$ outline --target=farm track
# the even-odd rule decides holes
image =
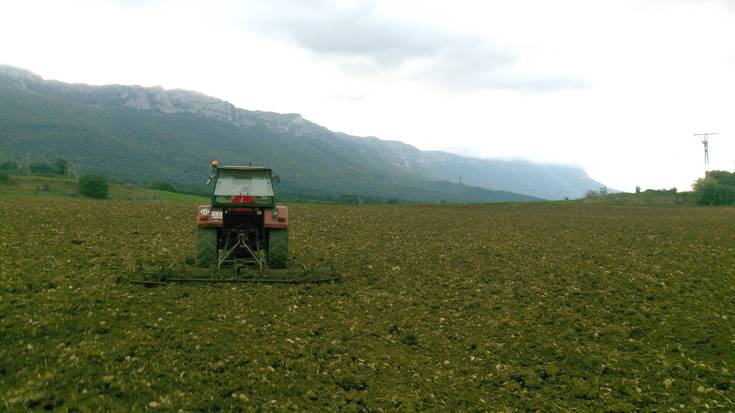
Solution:
[[[479,206],[291,206],[291,253],[308,264],[334,263],[346,281],[324,285],[169,285],[150,289],[119,282],[139,257],[154,262],[179,262],[193,255],[194,207],[163,203],[17,200],[0,202],[0,410],[123,411],[131,410],[198,411],[284,410],[403,411],[676,411],[735,411],[735,209],[626,207],[543,204]]]

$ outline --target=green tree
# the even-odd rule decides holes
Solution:
[[[12,161],[6,161],[1,163],[0,164],[0,170],[12,172],[16,172],[18,169],[18,164]]]
[[[727,171],[713,170],[715,171],[708,171],[706,175],[707,178],[711,178],[715,180],[719,183],[728,186],[735,187],[735,174]]]
[[[52,173],[53,169],[48,163],[44,162],[35,162],[30,164],[30,171],[32,174],[43,175],[47,175]]]
[[[78,183],[79,189],[82,194],[89,197],[97,199],[106,199],[108,196],[108,184],[105,178],[100,176],[87,174],[81,177]]]
[[[697,203],[701,205],[732,205],[735,201],[735,174],[724,171],[709,171],[705,178],[698,179],[693,186],[694,191],[697,196]]]

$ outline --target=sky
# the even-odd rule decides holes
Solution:
[[[170,1],[124,0],[68,1],[0,0],[0,63],[29,69],[47,79],[90,84],[132,84],[194,90],[228,101],[244,109],[299,114],[334,131],[403,141],[425,150],[438,150],[491,159],[523,159],[539,162],[579,166],[608,187],[626,191],[677,187],[685,191],[704,171],[702,143],[695,133],[718,132],[710,138],[710,169],[735,169],[735,0],[560,0],[470,1],[402,0],[346,1],[317,0],[221,1]]]

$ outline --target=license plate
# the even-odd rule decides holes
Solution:
[[[211,214],[211,219],[216,220],[222,220],[223,216],[223,212],[221,211],[212,211]]]

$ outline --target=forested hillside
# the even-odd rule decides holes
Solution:
[[[426,202],[477,202],[514,201],[581,196],[586,190],[599,188],[600,184],[591,180],[579,169],[537,165],[524,162],[506,162],[475,159],[438,152],[425,152],[400,142],[358,137],[332,132],[297,115],[247,111],[236,108],[229,103],[193,92],[155,88],[73,85],[44,80],[28,71],[0,66],[0,158],[24,162],[62,158],[72,160],[83,173],[95,173],[138,184],[145,184],[158,179],[170,182],[179,188],[194,191],[203,190],[210,160],[217,159],[223,164],[253,163],[272,167],[281,178],[280,191],[292,197],[335,199],[347,197]]]

